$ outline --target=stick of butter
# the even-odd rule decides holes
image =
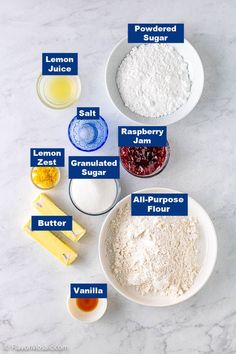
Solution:
[[[31,228],[31,220],[29,220],[24,227],[24,231],[40,244],[45,248],[65,265],[70,265],[77,257],[77,253],[63,242],[55,236],[52,232],[48,231],[32,231]]]
[[[66,216],[66,214],[53,203],[46,194],[42,193],[33,201],[33,203],[34,207],[38,210],[40,214],[45,215],[49,215]],[[72,223],[72,231],[66,231],[62,230],[61,232],[72,241],[77,242],[86,232],[86,231],[83,227],[73,220]]]

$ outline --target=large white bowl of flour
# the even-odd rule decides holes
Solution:
[[[122,295],[132,301],[143,305],[159,307],[174,305],[186,300],[190,298],[198,292],[205,284],[213,271],[217,255],[217,239],[215,230],[212,221],[206,212],[195,200],[190,197],[188,199],[189,218],[198,221],[197,230],[199,235],[198,244],[198,253],[197,258],[199,265],[199,269],[189,289],[180,294],[176,295],[170,294],[166,295],[159,292],[149,292],[143,293],[138,290],[137,286],[128,284],[122,284],[118,278],[116,272],[111,267],[112,262],[109,245],[116,241],[113,230],[114,220],[120,215],[130,202],[130,194],[119,202],[107,216],[101,228],[99,239],[99,256],[101,265],[105,275],[113,287]],[[165,188],[147,188],[136,193],[181,193],[174,190]],[[147,251],[141,242],[140,249],[137,248],[132,251],[139,254],[139,258],[143,256]],[[126,224],[120,232],[124,233],[127,227],[127,234],[130,229]],[[193,261],[189,260],[189,267],[194,267],[194,256]],[[143,233],[141,223],[137,232]],[[124,259],[124,266],[127,266],[127,259]],[[192,256],[187,252],[184,257]],[[142,222],[144,226],[147,221],[147,219]],[[134,258],[131,251],[129,257]],[[138,217],[132,217],[134,222]],[[157,265],[153,262],[153,268]],[[132,225],[132,220],[128,223]],[[144,274],[139,274],[141,278]],[[150,250],[153,249],[151,245]]]
[[[172,73],[170,69],[171,66],[169,62],[173,56],[171,52],[166,55],[157,49],[160,44],[138,44],[128,43],[126,37],[116,45],[109,57],[106,68],[106,84],[109,95],[113,103],[120,112],[128,118],[139,124],[156,125],[168,125],[178,121],[188,115],[196,105],[200,98],[202,93],[204,82],[204,73],[202,63],[198,54],[192,45],[185,39],[184,43],[168,44],[164,46],[171,46],[176,54],[176,62],[172,66]],[[143,59],[141,54],[145,55],[145,46],[149,54],[149,59]],[[160,114],[154,114],[156,108],[157,112],[160,105]],[[185,76],[187,71],[189,78],[188,81]],[[152,56],[151,46],[154,48]],[[159,69],[163,67],[163,72]]]

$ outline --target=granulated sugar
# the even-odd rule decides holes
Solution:
[[[165,296],[177,296],[181,295],[191,288],[200,269],[199,256],[200,247],[199,242],[200,237],[196,218],[190,217],[132,217],[130,214],[130,203],[119,209],[115,217],[111,223],[111,233],[106,242],[106,246],[107,254],[112,271],[119,283],[123,286],[134,286],[138,292],[142,294],[155,293]]]
[[[130,53],[125,57],[120,66],[117,73],[117,85],[124,104],[133,112],[149,118],[164,116],[173,113],[185,103],[189,97],[191,89],[191,82],[188,69],[188,65],[183,58],[173,46],[164,44],[144,44],[137,47],[133,47]]]

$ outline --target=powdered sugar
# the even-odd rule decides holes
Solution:
[[[199,258],[199,233],[196,219],[192,217],[132,217],[130,214],[130,204],[128,203],[118,211],[115,218],[111,223],[111,233],[106,242],[107,254],[112,271],[120,284],[124,286],[134,286],[138,292],[142,294],[155,293],[165,296],[178,296],[190,289],[200,269]]]
[[[144,44],[137,47],[133,47],[130,53],[123,60],[118,70],[116,79],[118,88],[125,105],[133,112],[149,118],[164,116],[173,113],[185,103],[189,97],[191,89],[191,82],[188,69],[188,65],[183,58],[173,46],[164,44]]]

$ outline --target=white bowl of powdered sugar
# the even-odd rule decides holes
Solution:
[[[205,284],[213,271],[217,254],[217,240],[213,223],[203,208],[192,198],[188,196],[188,216],[158,216],[131,216],[130,195],[121,200],[107,216],[101,229],[99,240],[99,255],[102,268],[109,282],[120,294],[132,301],[147,306],[167,306],[176,304],[188,299],[197,293]],[[181,193],[167,188],[147,188],[136,193]]]
[[[121,113],[130,119],[140,124],[155,125],[169,125],[183,118],[189,114],[196,105],[202,93],[204,81],[204,75],[203,68],[200,57],[192,45],[185,38],[184,43],[168,44],[132,44],[127,42],[127,37],[119,42],[112,52],[108,60],[106,70],[106,83],[108,92],[113,103]]]

